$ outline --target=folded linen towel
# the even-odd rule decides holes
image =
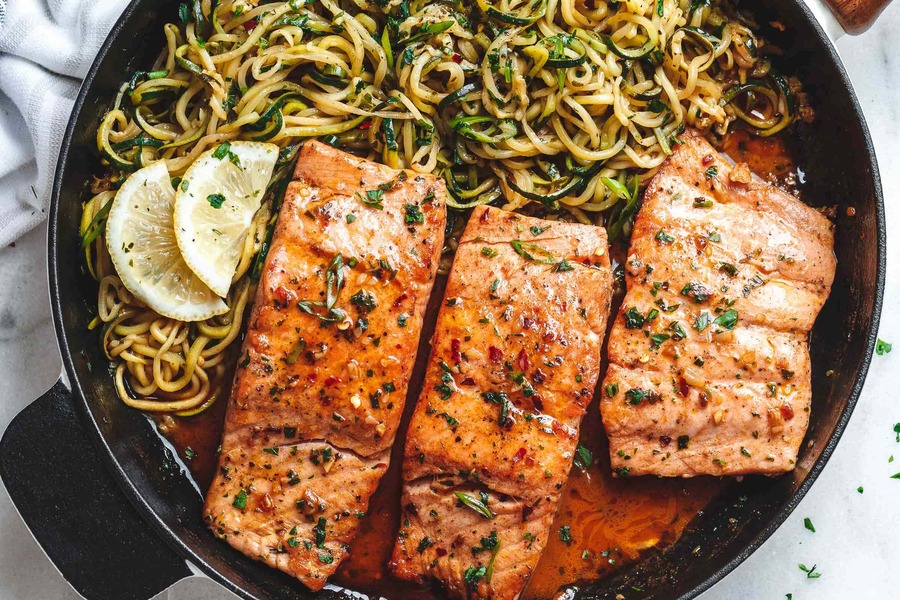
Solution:
[[[125,0],[0,0],[0,247],[5,246],[41,222],[46,218],[58,152],[79,86],[99,48],[127,4]]]

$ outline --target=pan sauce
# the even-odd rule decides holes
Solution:
[[[565,586],[602,578],[618,568],[637,560],[644,551],[654,547],[663,549],[676,541],[692,520],[731,480],[706,477],[691,479],[614,479],[610,472],[606,442],[595,397],[583,421],[580,442],[591,450],[595,463],[586,471],[573,467],[542,557],[524,595],[523,600],[540,600],[554,597]],[[373,596],[422,600],[434,597],[434,590],[395,580],[387,569],[399,523],[403,439],[399,435],[394,447],[391,466],[371,500],[367,515],[351,548],[350,554],[330,583],[366,592]],[[227,400],[222,398],[198,416],[184,418],[158,417],[159,428],[185,460],[199,488],[205,492],[213,478]],[[793,158],[793,149],[784,137],[756,138],[739,129],[734,129],[718,146],[738,162],[746,162],[758,176],[794,194],[800,194],[804,176]],[[566,524],[570,527],[572,543],[563,542],[558,529]],[[613,301],[613,315],[622,301],[623,289]],[[438,281],[433,296],[443,297],[443,282]],[[431,338],[429,328],[423,332],[423,339]]]

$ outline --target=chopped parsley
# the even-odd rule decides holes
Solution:
[[[224,203],[226,199],[224,195],[218,193],[214,194],[207,195],[207,200],[211,206],[215,209],[220,209]]]
[[[574,460],[574,465],[586,471],[593,463],[593,457],[590,449],[580,443],[576,449]]]
[[[417,546],[417,553],[422,554],[428,548],[434,545],[434,542],[428,537],[424,537]]]
[[[564,257],[551,269],[555,272],[565,272],[574,270],[574,268]]]
[[[482,255],[488,258],[492,259],[498,256],[498,252],[488,247],[482,247],[481,252]]]
[[[235,153],[231,151],[231,144],[227,141],[225,141],[216,148],[211,157],[221,160],[227,157],[235,166],[239,167],[241,166],[239,157]]]
[[[419,224],[424,223],[424,216],[418,204],[405,204],[405,215],[404,219],[406,224]]]
[[[319,517],[316,525],[314,528],[315,543],[318,548],[325,548],[324,544],[326,536],[326,526],[327,522],[325,517]]]
[[[701,313],[695,321],[692,327],[697,330],[702,332],[704,330],[708,327],[711,321],[709,313],[705,312]]]
[[[441,383],[434,387],[435,391],[438,391],[442,400],[447,400],[454,394],[454,389],[451,384],[453,384],[454,380],[452,375],[448,370],[444,370],[441,377]]]
[[[574,541],[571,535],[570,526],[568,525],[564,525],[559,528],[559,532],[560,538],[564,543],[570,544]]]
[[[804,517],[804,524],[805,528],[811,532],[815,533],[817,531],[816,530],[810,518],[806,517],[805,519]]]
[[[655,237],[656,240],[663,244],[670,244],[674,242],[675,238],[668,234],[664,230],[660,230]]]
[[[532,226],[530,227],[530,231],[533,236],[538,236],[550,229],[551,225],[548,225],[544,227]]]
[[[730,309],[715,319],[713,323],[730,331],[733,330],[738,320],[738,313],[735,309]]]
[[[500,411],[498,419],[498,424],[502,427],[509,425],[509,413],[511,406],[510,400],[507,394],[501,391],[497,392],[492,391],[482,393],[482,398],[486,401],[500,406]],[[524,381],[524,374],[522,380],[527,386],[527,382]]]
[[[645,323],[645,317],[638,311],[636,307],[632,307],[624,312],[625,325],[627,329],[641,329]]]
[[[382,210],[384,209],[383,202],[384,191],[380,189],[374,190],[367,190],[364,195],[359,192],[355,194],[363,204],[371,208]]]
[[[651,343],[651,347],[654,349],[658,349],[661,345],[663,343],[672,337],[671,335],[663,333],[655,333],[650,335]]]
[[[240,510],[244,510],[247,505],[248,495],[246,491],[242,489],[237,493],[233,502],[232,506]]]
[[[879,338],[876,343],[875,352],[878,356],[883,356],[883,355],[891,352],[892,348],[892,344],[884,341]]]
[[[727,274],[733,277],[737,275],[738,271],[737,267],[733,263],[721,262],[719,265],[718,270]]]
[[[654,391],[637,388],[632,388],[625,392],[625,396],[631,405],[639,405],[645,398],[650,404],[654,403],[660,399],[659,394]]]
[[[372,311],[377,305],[376,299],[373,293],[364,290],[360,290],[352,295],[350,299],[351,303],[358,308],[360,312],[367,313]]]
[[[799,564],[798,566],[801,571],[805,572],[808,579],[813,579],[820,578],[822,574],[817,571],[817,565],[814,564],[811,568],[803,564]]]
[[[486,575],[487,568],[482,565],[474,568],[474,566],[467,568],[464,574],[464,580],[468,585],[473,586],[481,579],[483,579]]]
[[[712,294],[713,293],[701,283],[691,282],[683,287],[680,293],[691,298],[694,303],[700,304],[709,300]]]

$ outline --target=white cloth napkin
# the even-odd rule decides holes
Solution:
[[[80,83],[103,41],[127,4],[126,0],[0,0],[0,247],[5,246],[41,222],[47,215],[54,172],[59,149]]]

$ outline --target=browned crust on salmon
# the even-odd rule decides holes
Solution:
[[[390,451],[402,413],[425,310],[437,270],[446,219],[444,184],[439,178],[398,171],[352,156],[315,141],[304,144],[284,201],[257,292],[228,407],[218,473],[207,495],[204,515],[214,533],[240,551],[296,577],[313,590],[321,589],[343,560],[380,478],[388,467]]]
[[[391,568],[398,577],[418,581],[431,577],[441,582],[452,596],[513,599],[522,592],[546,542],[562,488],[567,478],[577,441],[580,422],[599,376],[601,346],[609,311],[611,280],[606,234],[602,228],[540,220],[482,206],[475,209],[462,236],[437,322],[424,386],[408,431],[404,458],[401,526]],[[462,504],[456,492],[485,503],[493,518]]]
[[[808,334],[830,292],[836,266],[833,250],[833,226],[823,215],[779,189],[753,179],[744,164],[734,167],[698,134],[689,132],[649,185],[633,231],[626,269],[628,291],[609,338],[609,363],[600,410],[609,437],[612,466],[619,475],[652,475],[668,476],[772,474],[793,470],[808,425],[811,396],[811,382]]]

